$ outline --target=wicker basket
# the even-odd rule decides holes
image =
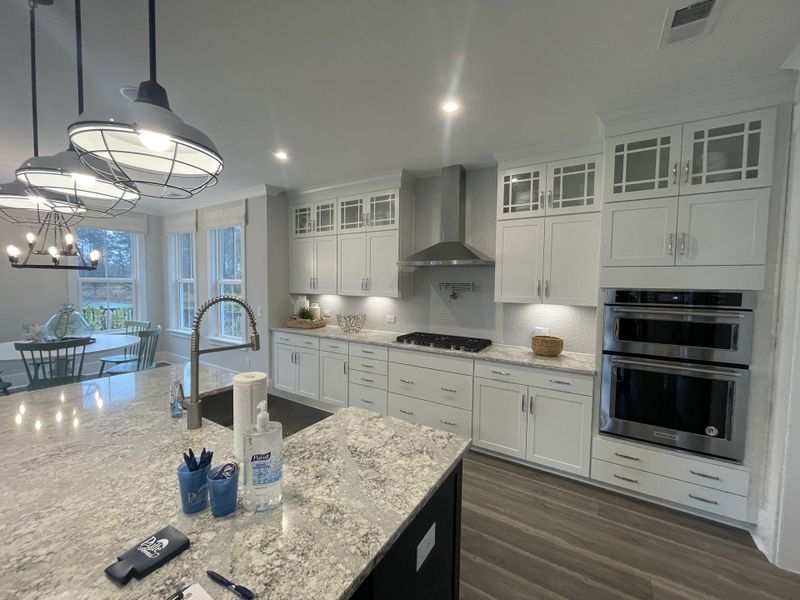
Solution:
[[[532,349],[535,354],[543,356],[554,357],[559,355],[563,349],[563,339],[555,336],[532,336]]]
[[[286,326],[290,328],[307,329],[314,329],[324,327],[326,326],[326,320],[322,318],[312,320],[302,319],[291,317],[286,321]]]

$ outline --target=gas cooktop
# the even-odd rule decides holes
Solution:
[[[416,345],[470,352],[478,352],[491,345],[491,340],[487,339],[445,335],[432,333],[417,332],[401,335],[396,338],[396,341],[403,344]]]

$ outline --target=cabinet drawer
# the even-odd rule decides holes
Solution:
[[[354,343],[349,343],[349,355],[352,357],[360,357],[386,361],[388,358],[388,348],[380,346],[366,344]]]
[[[352,356],[351,355],[349,363],[351,370],[358,371],[386,376],[388,371],[388,363],[384,361]]]
[[[387,415],[387,393],[385,390],[369,387],[350,382],[349,389],[348,405],[352,407],[356,407],[374,411],[384,415]]]
[[[417,398],[413,398],[389,392],[388,399],[388,414],[411,422],[450,432],[465,438],[471,438],[472,420],[472,412],[438,404]]]
[[[372,387],[387,390],[387,377],[383,375],[368,373],[362,371],[358,371],[351,368],[349,371],[349,379],[350,383],[355,383],[364,386]]]
[[[318,337],[306,336],[291,333],[275,332],[274,335],[274,339],[277,343],[313,349],[319,349],[320,345],[320,341]]]
[[[395,393],[431,401],[466,410],[472,411],[472,377],[462,374],[445,372],[391,362],[389,368],[389,390]]]
[[[646,471],[701,486],[715,489],[747,497],[749,490],[749,473],[744,470],[693,459],[674,452],[665,452],[610,440],[602,437],[595,437],[592,447],[592,457],[611,463]]]
[[[430,352],[389,348],[389,361],[393,363],[398,363],[448,372],[457,373],[471,376],[473,373],[473,365],[474,361],[471,359],[447,356],[436,355]]]
[[[578,375],[555,370],[523,367],[494,362],[475,360],[475,377],[520,384],[554,390],[569,392],[584,395],[593,395],[593,377],[589,375]]]
[[[320,339],[320,350],[330,352],[341,354],[348,354],[348,342],[337,340],[332,340]]]
[[[624,466],[619,465],[596,459],[592,459],[591,478],[602,482],[666,500],[740,521],[747,521],[747,501],[746,497],[704,487]]]

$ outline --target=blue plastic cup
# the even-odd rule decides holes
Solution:
[[[209,465],[197,471],[190,471],[185,463],[181,463],[177,470],[182,508],[185,513],[190,514],[198,512],[207,508],[209,498],[207,477],[211,467]]]
[[[233,475],[224,479],[212,479],[225,465],[221,465],[213,468],[208,474],[208,480],[207,480],[211,504],[211,512],[214,517],[221,517],[229,515],[236,511],[237,503],[239,467],[237,463]]]

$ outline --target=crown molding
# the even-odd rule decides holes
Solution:
[[[200,197],[195,197],[187,201],[166,201],[156,208],[137,207],[139,211],[154,215],[161,216],[223,204],[247,198],[255,198],[267,196],[276,196],[285,190],[266,184],[262,184],[219,194],[204,194]]]
[[[505,151],[496,151],[492,153],[497,162],[499,168],[512,168],[526,165],[532,162],[541,163],[558,160],[603,153],[603,138],[598,134],[589,136],[566,138],[559,139]]]
[[[408,171],[401,169],[370,176],[323,185],[304,188],[289,191],[288,194],[291,200],[301,199],[305,201],[317,199],[324,197],[352,195],[375,190],[381,188],[399,188],[410,184],[417,178]]]

